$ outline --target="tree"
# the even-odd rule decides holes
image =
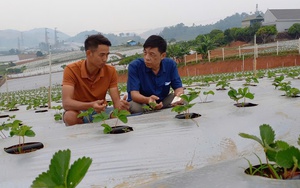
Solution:
[[[296,23],[292,25],[288,30],[288,34],[296,39],[300,37],[300,24],[298,23]]]
[[[37,57],[42,57],[44,55],[41,51],[37,51],[36,54]]]
[[[183,42],[175,44],[171,45],[168,45],[167,50],[167,56],[172,58],[174,60],[178,62],[181,62],[182,58],[183,60],[184,55],[189,54],[189,46],[186,42]]]
[[[202,55],[202,59],[207,59],[208,55],[208,51],[211,50],[212,50],[216,47],[215,46],[214,40],[213,40],[208,36],[203,35],[203,36],[200,43],[198,47],[197,46],[195,50],[198,51],[196,52]]]
[[[131,56],[125,57],[121,60],[120,61],[118,64],[119,65],[123,65],[125,69],[127,68],[128,64],[134,60],[143,57],[141,55],[136,53],[136,54]]]
[[[257,30],[256,35],[262,39],[263,43],[266,43],[270,37],[277,34],[278,33],[276,28],[273,24],[272,26],[264,26],[258,29],[258,32]]]

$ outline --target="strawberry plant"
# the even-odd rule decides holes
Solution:
[[[278,86],[279,88],[279,86],[282,82],[284,80],[284,76],[282,75],[278,77],[275,77],[272,84],[275,88],[276,90]]]
[[[243,106],[245,105],[246,98],[251,99],[255,98],[254,97],[254,94],[250,92],[248,87],[240,88],[238,88],[238,90],[235,89],[231,87],[231,88],[228,92],[228,96],[233,100],[235,101],[237,105],[240,104]],[[244,99],[244,102],[240,103],[239,104],[239,100],[242,100],[240,99]]]
[[[38,175],[32,183],[31,188],[49,187],[73,188],[74,188],[79,184],[84,177],[88,170],[92,162],[92,159],[88,157],[83,157],[78,159],[70,166],[71,151],[69,149],[65,150],[60,150],[54,154],[50,162],[49,169],[49,170]]]
[[[86,117],[89,123],[91,123],[92,122],[91,117],[92,113],[93,115],[94,109],[92,108],[87,109],[89,110],[82,111],[78,114],[77,118]]]
[[[101,125],[103,127],[104,127],[103,133],[105,134],[109,134],[112,131],[113,127],[116,127],[117,127],[119,120],[123,122],[123,123],[127,123],[128,121],[127,117],[130,113],[126,110],[124,110],[114,109],[111,115],[113,117],[117,118],[115,125],[112,127],[106,123],[105,124],[105,120],[109,119],[109,115],[105,112],[103,111],[100,113],[93,115],[93,123],[98,122],[104,122]],[[125,130],[123,130],[126,132],[129,132]]]
[[[206,102],[207,102],[208,95],[214,95],[215,93],[211,90],[207,91],[203,91],[203,96],[204,94],[205,98],[203,101],[200,95],[199,96],[201,101],[205,103]]]
[[[225,90],[227,89],[225,88],[230,86],[230,83],[225,79],[221,79],[223,80],[218,81],[216,85],[216,87],[220,86],[222,87],[218,89],[220,90]]]
[[[254,135],[243,133],[239,133],[239,137],[240,136],[247,139],[251,139],[259,143],[263,148],[265,154],[266,160],[266,164],[260,163],[259,168],[256,169],[256,171],[261,173],[251,173],[254,175],[265,174],[266,171],[262,171],[266,166],[271,174],[266,175],[270,178],[281,179],[289,179],[300,174],[300,150],[294,146],[289,145],[287,142],[280,140],[275,140],[275,133],[271,126],[267,124],[263,124],[259,126],[260,132],[260,138]],[[298,143],[300,146],[300,136],[299,134]],[[254,166],[250,165],[251,169],[251,172],[253,172],[253,167]]]
[[[51,108],[56,110],[55,111],[54,117],[55,121],[59,121],[62,120],[63,116],[62,118],[63,114],[62,109],[63,109],[61,105],[56,105],[58,106],[54,106]]]
[[[191,101],[198,97],[198,93],[196,92],[192,92],[190,93],[189,94],[189,95],[184,94],[180,95],[180,98],[184,100],[185,101],[183,105],[178,105],[174,107],[173,107],[171,111],[174,111],[178,113],[178,114],[183,113],[185,114],[185,119],[191,119],[189,111],[189,109],[195,105],[195,103],[191,103]]]
[[[25,143],[25,136],[29,137],[33,137],[35,136],[35,132],[32,130],[31,129],[32,127],[26,125],[22,125],[22,121],[15,119],[17,120],[15,120],[11,122],[5,123],[3,126],[10,130],[10,135],[11,137],[16,136],[20,137],[19,138],[18,151],[19,153],[23,153],[22,149],[22,145],[26,144]]]
[[[259,82],[257,78],[253,76],[250,76],[245,79],[246,83],[244,83],[244,86],[250,86],[250,85],[254,86],[256,85],[251,83],[259,83]]]

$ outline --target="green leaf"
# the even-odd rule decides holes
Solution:
[[[189,100],[188,96],[184,94],[182,94],[181,96],[180,94],[180,98],[184,99],[183,100],[188,102]]]
[[[203,95],[210,95],[208,94],[214,95],[215,93],[211,90],[206,92],[205,90],[203,93]]]
[[[25,136],[30,137],[34,137],[36,135],[34,131],[32,130],[28,130],[25,132]]]
[[[276,145],[276,149],[279,150],[284,150],[289,148],[291,146],[286,142],[281,140],[277,140],[275,143]]]
[[[285,150],[278,151],[276,158],[276,163],[281,166],[285,168],[290,168],[294,167],[294,165],[300,166],[300,164],[294,164],[294,158],[296,158],[300,163],[300,150],[297,148],[293,146],[291,146],[291,147]]]
[[[121,114],[118,116],[118,119],[124,123],[127,123],[128,121],[127,115]]]
[[[92,162],[92,159],[88,157],[84,157],[80,158],[73,163],[70,168],[67,179],[67,187],[69,188],[73,188],[77,186],[81,181],[87,172]]]
[[[245,96],[245,98],[252,99],[254,99],[254,95],[251,93],[246,93]]]
[[[101,124],[102,127],[104,127],[103,133],[105,134],[109,134],[112,130],[112,128],[107,124]]]
[[[67,175],[69,167],[70,162],[71,152],[68,148],[67,150],[62,151],[60,150],[54,154],[53,159],[52,157],[51,162],[49,168],[49,172],[53,181],[58,185],[62,185],[65,186],[66,184]]]
[[[64,188],[69,187],[67,188],[72,188],[77,186],[83,178],[88,170],[89,166],[91,165],[92,159],[86,157],[80,158],[77,160],[72,164],[70,170],[69,167],[71,151],[68,149],[62,151],[60,150],[54,154],[50,162],[49,169],[47,172],[44,172],[39,175],[38,176],[32,183],[31,187],[38,188],[43,187]]]
[[[263,146],[265,147],[267,145],[271,145],[269,144],[274,143],[275,137],[275,133],[270,125],[266,124],[262,124],[260,127],[260,134],[262,142],[263,142]]]
[[[256,141],[261,145],[263,146],[263,144],[261,140],[261,139],[254,135],[252,135],[245,133],[239,133],[239,137],[240,136],[244,138],[251,139]]]
[[[105,120],[109,119],[109,116],[106,112],[102,111],[103,112],[93,115],[93,120],[94,124],[96,122],[106,121]]]
[[[174,111],[180,113],[184,112],[186,109],[186,107],[182,105],[178,105],[174,107],[173,107],[171,111]]]
[[[32,183],[31,187],[34,188],[41,188],[45,187],[43,188],[52,187],[56,187],[58,186],[53,180],[50,173],[49,172],[49,171],[45,172],[44,172],[38,175]]]

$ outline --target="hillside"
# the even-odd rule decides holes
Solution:
[[[87,31],[83,31],[72,37],[66,34],[61,31],[57,30],[57,39],[62,45],[66,42],[83,43],[87,35],[98,33],[101,33],[107,37],[111,40],[113,46],[123,45],[129,40],[134,40],[140,43],[143,43],[145,39],[149,36],[153,34],[158,34],[162,36],[167,40],[174,39],[177,41],[188,40],[192,40],[197,36],[201,34],[205,34],[210,32],[211,30],[216,29],[225,30],[229,28],[241,26],[241,21],[249,14],[243,13],[236,13],[233,15],[225,18],[213,24],[203,25],[185,26],[182,22],[174,26],[161,28],[154,28],[150,30],[140,34],[130,33],[121,33],[118,35],[111,33],[103,33],[100,31],[93,30]],[[40,43],[45,43],[45,33],[47,32],[48,40],[50,44],[54,44],[55,36],[55,30],[48,27],[46,31],[45,28],[36,28],[28,31],[6,30],[0,30],[0,51],[7,51],[11,49],[18,49],[20,45],[20,49],[38,48]]]

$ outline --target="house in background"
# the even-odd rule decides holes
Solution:
[[[263,15],[262,17],[259,13],[255,13],[257,14],[251,15],[249,16],[244,18],[242,21],[242,28],[249,27],[256,23],[262,23],[264,20]]]
[[[284,32],[288,30],[292,25],[296,23],[300,23],[300,9],[268,9],[265,14],[264,17],[264,21],[261,25],[266,26],[275,25],[278,32]]]
[[[136,46],[137,44],[137,42],[133,40],[128,40],[127,43],[128,46]]]

